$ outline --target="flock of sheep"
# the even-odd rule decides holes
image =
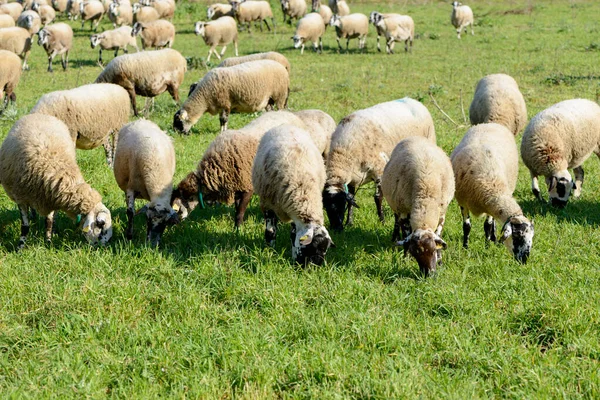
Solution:
[[[179,89],[187,69],[186,59],[176,50],[163,49],[116,56],[90,85],[44,94],[30,112],[15,123],[0,148],[0,182],[8,195],[18,206],[21,216],[21,233],[18,248],[24,247],[34,209],[46,219],[46,240],[51,240],[55,211],[62,211],[74,219],[83,218],[82,233],[91,244],[106,244],[112,236],[112,216],[98,192],[85,182],[76,161],[75,149],[93,149],[102,145],[119,187],[125,192],[127,211],[127,239],[133,238],[134,202],[137,197],[149,201],[139,212],[147,217],[147,240],[156,245],[167,226],[183,222],[196,207],[217,203],[235,205],[234,227],[240,226],[253,193],[258,195],[265,220],[265,241],[273,246],[279,221],[292,223],[291,240],[293,258],[298,262],[321,264],[333,242],[323,218],[325,208],[331,229],[338,231],[353,223],[356,189],[372,181],[375,185],[374,199],[380,221],[384,221],[383,198],[396,214],[392,239],[416,259],[424,275],[434,272],[447,245],[441,237],[447,208],[453,197],[458,201],[463,219],[463,247],[467,247],[471,228],[470,215],[486,215],[484,228],[487,240],[496,241],[496,221],[502,224],[499,239],[517,260],[525,263],[531,251],[534,227],[513,197],[518,175],[518,152],[514,136],[525,128],[521,146],[522,159],[531,173],[533,194],[541,200],[537,176],[545,176],[552,205],[565,206],[571,194],[579,197],[583,181],[582,163],[594,152],[600,155],[600,105],[581,99],[563,101],[538,114],[527,124],[526,104],[515,80],[504,73],[486,76],[478,82],[470,109],[471,127],[449,158],[436,144],[435,126],[427,107],[410,97],[387,102],[351,113],[336,124],[332,117],[320,110],[287,111],[291,66],[286,57],[276,51],[226,59],[191,86],[189,94],[173,117],[173,129],[186,134],[205,112],[220,117],[221,133],[212,141],[196,168],[174,188],[175,154],[171,139],[154,123],[143,118],[129,124],[131,109],[137,117],[136,94],[151,99],[167,90],[179,104]],[[21,71],[20,57],[9,51],[0,49],[0,64],[6,100],[12,99]],[[269,111],[238,130],[227,129],[229,112],[246,113],[265,110]],[[290,19],[302,17],[287,2],[283,9]],[[246,3],[261,3],[247,0],[231,7],[237,13]],[[340,14],[347,4],[337,0],[335,12]],[[106,40],[105,33],[92,36],[92,40]],[[225,11],[209,7],[209,16]],[[136,21],[136,26],[143,32],[148,26]],[[211,23],[197,26],[197,30],[207,30]],[[377,14],[375,20],[386,20],[385,14]],[[457,25],[459,34],[465,27],[464,21]],[[453,17],[462,6],[455,2]],[[130,40],[127,27],[122,36]],[[574,168],[574,182],[568,170]]]

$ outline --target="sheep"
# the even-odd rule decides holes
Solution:
[[[9,15],[13,18],[14,22],[16,23],[19,17],[23,11],[24,10],[23,6],[19,3],[13,2],[15,3],[9,3],[0,5],[0,13],[3,13]]]
[[[421,273],[425,276],[435,272],[437,264],[441,263],[441,250],[448,247],[441,237],[448,206],[454,195],[455,181],[451,161],[443,150],[424,137],[414,136],[402,140],[394,149],[382,175],[381,184],[383,195],[395,214],[395,221],[392,239],[399,246],[403,246],[405,254],[409,253],[417,260]],[[400,229],[404,240],[400,240]]]
[[[371,181],[375,181],[376,189],[374,197],[380,222],[384,221],[382,205],[381,178],[385,166],[395,146],[402,140],[410,136],[423,136],[435,144],[436,138],[432,117],[426,107],[418,101],[408,98],[378,104],[369,108],[357,111],[342,119],[332,136],[329,154],[326,162],[327,180],[323,194],[325,207],[329,218],[331,229],[339,231],[343,230],[344,212],[348,210],[347,225],[353,225],[353,207],[358,207],[354,199],[355,192],[361,186]]]
[[[104,15],[105,11],[103,3],[97,0],[87,0],[80,3],[79,8],[79,13],[81,17],[81,29],[83,29],[86,21],[90,21],[90,30],[93,29],[96,31],[98,26]]]
[[[48,72],[53,72],[52,65],[52,61],[56,55],[61,55],[62,69],[66,71],[68,63],[68,55],[72,45],[73,37],[73,32],[71,27],[65,23],[57,23],[48,26],[39,31],[38,44],[44,48],[48,56]]]
[[[325,32],[325,26],[321,14],[312,12],[306,15],[299,20],[297,26],[295,34],[292,38],[295,48],[301,48],[301,54],[303,54],[305,42],[310,41],[313,43],[314,52],[322,53],[323,48],[322,37]]]
[[[0,181],[7,194],[19,207],[21,218],[21,232],[18,248],[24,248],[29,229],[29,212],[31,208],[46,218],[45,240],[51,241],[53,221],[55,211],[63,211],[73,220],[79,215],[85,215],[82,230],[85,237],[90,244],[106,244],[112,236],[112,225],[110,212],[102,202],[100,194],[85,182],[76,161],[76,154],[67,125],[54,117],[41,114],[31,114],[23,117],[14,124],[0,148]]]
[[[58,12],[63,13],[67,12],[68,8],[68,0],[51,0],[51,5],[57,13]]]
[[[15,22],[13,18],[10,15],[6,14],[0,14],[0,28],[6,28],[13,27],[15,26]]]
[[[133,19],[134,23],[139,22],[145,23],[155,21],[161,18],[158,12],[155,8],[148,6],[142,6],[138,3],[133,5]]]
[[[274,246],[276,238],[278,221],[291,222],[292,258],[299,264],[313,263],[319,266],[323,263],[328,247],[336,247],[324,225],[323,207],[321,193],[326,177],[324,168],[319,151],[306,131],[293,125],[281,125],[268,131],[260,141],[252,169],[252,184],[260,200],[260,205],[265,221],[265,240],[270,247]]]
[[[147,221],[147,240],[152,246],[157,246],[167,225],[174,225],[180,221],[177,212],[171,208],[170,204],[175,168],[175,152],[171,138],[154,123],[147,120],[141,119],[126,125],[120,130],[117,148],[115,154],[114,175],[118,185],[126,194],[127,220],[126,239],[131,240],[133,236],[135,199],[140,198],[150,201],[137,213],[145,213]]]
[[[346,1],[344,0],[329,0],[329,7],[334,15],[342,16],[346,16],[350,14],[350,10],[348,5]]]
[[[79,0],[67,0],[67,16],[69,20],[77,20],[77,19],[80,15],[80,4]]]
[[[477,84],[475,91],[474,97],[469,110],[470,121],[472,125],[494,122],[504,125],[516,136],[525,126],[527,122],[527,109],[523,96],[519,90],[517,82],[511,77],[505,74],[492,74],[481,79]]]
[[[238,55],[238,34],[236,21],[231,17],[225,16],[207,23],[200,21],[196,22],[194,30],[196,34],[202,37],[206,45],[210,46],[207,59],[209,63],[212,52],[220,60],[225,52],[227,45],[233,42],[234,44],[236,58]],[[220,56],[215,49],[219,45],[223,45]]]
[[[505,126],[494,123],[486,123],[471,127],[450,156],[454,172],[456,189],[455,197],[460,207],[463,220],[463,247],[467,249],[471,228],[470,213],[477,215],[486,214],[484,229],[486,239],[496,243],[495,220],[503,222],[500,240],[517,261],[525,264],[530,254],[534,233],[534,225],[524,215],[519,205],[513,197],[518,175],[518,154],[513,135]]]
[[[250,26],[252,21],[258,21],[262,32],[262,22],[264,22],[268,30],[271,30],[266,18],[270,18],[274,27],[275,25],[273,14],[270,6],[267,1],[243,0],[237,2],[232,2],[232,10],[239,24],[243,26],[246,22],[248,33],[250,33]]]
[[[365,46],[366,38],[368,31],[368,19],[364,14],[357,13],[341,17],[337,15],[332,16],[330,22],[331,26],[335,27],[336,33],[336,38],[340,52],[342,48],[340,42],[340,38],[344,38],[347,39],[346,48],[347,53],[350,39],[358,38],[359,44],[359,48],[362,52]]]
[[[49,115],[60,119],[68,126],[72,140],[78,149],[89,150],[102,145],[105,151],[107,164],[112,167],[114,149],[117,143],[119,129],[129,120],[130,110],[128,93],[120,86],[106,83],[85,85],[73,89],[51,92],[43,95],[30,112]]]
[[[109,5],[108,14],[109,19],[113,24],[114,29],[118,26],[131,25],[133,21],[133,16],[132,7],[129,2],[122,2],[118,3],[114,2]]]
[[[156,9],[159,15],[159,18],[164,19],[172,19],[174,15],[175,9],[175,3],[170,1],[162,0],[154,0],[151,5],[152,7]]]
[[[42,25],[45,26],[54,21],[56,17],[56,13],[53,7],[48,5],[41,5],[37,2],[34,2],[31,9],[39,14],[41,21]]]
[[[580,196],[584,179],[584,172],[582,165],[593,152],[600,158],[600,107],[595,102],[583,99],[573,99],[560,102],[537,114],[530,122],[524,132],[521,144],[521,156],[531,175],[533,194],[542,201],[537,176],[542,174],[546,179],[550,200],[553,206],[562,208],[567,205],[572,189],[575,199]],[[575,177],[575,183],[572,179],[568,169],[573,169]]]
[[[95,34],[90,37],[91,47],[95,48],[100,45],[98,63],[103,66],[102,53],[103,50],[115,50],[114,57],[117,57],[120,48],[126,55],[128,52],[128,46],[133,46],[137,52],[139,49],[136,42],[136,37],[131,35],[131,27],[125,25],[119,28],[103,32],[102,34]]]
[[[260,139],[270,129],[283,124],[290,124],[309,131],[320,152],[325,154],[328,150],[329,141],[327,137],[331,135],[332,123],[331,117],[319,110],[306,110],[301,112],[275,111],[265,113],[239,130],[228,130],[217,136],[209,146],[198,165],[196,170],[188,174],[178,185],[172,196],[172,204],[179,209],[180,218],[184,219],[195,209],[201,198],[208,203],[218,202],[224,204],[235,204],[234,227],[239,227],[243,222],[246,209],[250,201],[253,191],[251,176],[252,165]]]
[[[0,49],[10,51],[16,54],[23,60],[22,67],[23,70],[28,69],[27,61],[31,48],[32,40],[29,31],[20,27],[13,27],[11,28],[6,28],[0,29]]]
[[[468,6],[461,3],[455,0],[452,4],[453,9],[451,15],[451,19],[452,25],[456,28],[457,34],[458,39],[461,39],[461,33],[464,28],[465,33],[470,24],[471,29],[471,34],[474,35],[473,24],[474,22],[472,9]]]
[[[135,117],[139,115],[136,106],[136,94],[152,98],[159,95],[167,89],[175,102],[179,103],[179,87],[183,81],[184,75],[187,70],[187,61],[178,51],[171,49],[160,50],[121,55],[112,59],[94,82],[99,83],[115,83],[125,88],[129,94]]]
[[[386,50],[388,54],[393,54],[393,48],[396,41],[400,42],[405,41],[405,52],[409,52],[409,44],[411,51],[414,38],[414,21],[410,16],[397,14],[382,14],[374,10],[370,15],[369,21],[375,26],[377,33],[377,48],[380,53],[381,50],[379,40],[381,35],[386,38]]]
[[[280,0],[283,14],[283,22],[286,23],[286,17],[289,24],[291,24],[293,18],[299,20],[306,14],[307,6],[305,0]]]
[[[333,13],[330,7],[326,5],[322,5],[320,1],[321,0],[312,0],[312,12],[317,12],[322,17],[324,24],[325,29],[326,29],[332,16],[333,16]]]
[[[22,13],[17,20],[16,25],[23,28],[27,29],[31,36],[39,32],[42,24],[41,19],[38,13],[32,10],[27,10]]]
[[[271,51],[272,52],[257,53],[245,56],[237,57],[231,57],[224,60],[216,67],[229,67],[252,61],[262,60],[269,59],[278,62],[286,68],[288,75],[291,71],[291,67],[289,62],[286,57],[279,53]]]
[[[228,118],[231,111],[242,113],[254,112],[263,110],[274,105],[280,110],[287,107],[287,101],[289,94],[289,75],[285,69],[280,63],[270,60],[261,60],[248,62],[231,67],[223,68],[216,68],[210,71],[196,84],[191,94],[174,116],[173,128],[176,130],[187,134],[191,128],[205,112],[215,115],[219,113],[220,119],[221,132],[227,129]]]
[[[148,22],[146,23],[136,22],[133,27],[131,33],[132,36],[140,36],[143,50],[150,47],[157,49],[166,47],[171,48],[173,44],[175,36],[175,28],[173,24],[168,21],[162,20],[158,20],[156,21]]]
[[[17,55],[10,51],[4,50],[0,50],[0,101],[4,96],[4,108],[0,111],[0,115],[2,114],[8,105],[8,101],[16,102],[16,95],[14,92],[19,82],[21,74],[21,60]]]
[[[229,16],[234,17],[233,8],[232,10],[232,5],[228,4],[218,3],[207,6],[207,20],[215,20],[221,17],[225,16]]]

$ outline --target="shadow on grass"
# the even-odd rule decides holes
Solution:
[[[577,200],[571,199],[564,209],[560,209],[553,206],[546,202],[541,202],[535,198],[531,198],[520,202],[524,214],[530,218],[535,219],[536,216],[541,216],[554,215],[559,223],[570,223],[590,225],[595,227],[600,226],[600,203],[582,199]]]

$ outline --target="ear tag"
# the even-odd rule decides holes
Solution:
[[[199,201],[202,209],[205,209],[206,208],[205,205],[203,201],[203,197],[202,192],[199,192]]]
[[[76,223],[78,224],[80,223],[82,218],[81,215],[82,214],[78,214],[76,217]]]
[[[303,236],[298,240],[303,241],[304,241],[308,239],[308,235],[305,235]]]
[[[90,227],[88,226],[85,227],[81,230],[85,233],[88,233],[90,231]]]
[[[180,207],[176,204],[174,204],[172,208],[175,212],[178,212],[180,209]]]

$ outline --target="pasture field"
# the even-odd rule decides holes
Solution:
[[[186,222],[167,231],[158,250],[144,245],[145,225],[142,216],[136,220],[134,241],[125,241],[125,200],[104,160],[103,150],[78,151],[78,163],[88,182],[101,193],[113,216],[114,236],[107,248],[90,248],[73,221],[60,214],[51,247],[43,243],[43,220],[34,223],[26,249],[16,254],[20,223],[16,207],[0,189],[0,392],[2,397],[243,398],[598,398],[600,394],[600,169],[595,158],[587,162],[583,196],[560,211],[534,201],[526,168],[522,165],[515,195],[528,217],[534,220],[536,233],[529,263],[520,266],[503,247],[484,244],[483,219],[474,219],[469,251],[462,248],[462,222],[456,202],[451,203],[443,236],[449,246],[436,277],[421,280],[416,263],[394,249],[390,240],[394,217],[386,204],[387,223],[378,223],[370,185],[358,191],[354,226],[332,236],[338,247],[329,251],[326,266],[301,268],[290,262],[289,226],[282,227],[275,249],[265,249],[258,199],[253,198],[244,227],[234,232],[231,207],[196,209]],[[450,21],[450,1],[349,2],[353,12],[390,11],[412,15],[418,36],[412,54],[404,54],[400,44],[392,56],[375,51],[375,30],[371,25],[366,54],[359,54],[352,40],[350,54],[337,54],[333,28],[328,28],[321,56],[307,49],[302,57],[292,46],[293,27],[282,25],[280,4],[270,1],[277,21],[276,33],[240,33],[240,55],[269,50],[281,51],[292,62],[290,109],[320,108],[338,120],[355,110],[408,95],[424,102],[434,117],[439,145],[450,154],[468,128],[460,107],[468,109],[476,82],[487,73],[505,72],[517,79],[526,100],[530,117],[560,100],[579,97],[597,100],[600,93],[600,5],[594,0],[472,0],[476,33],[458,40]],[[75,21],[75,44],[66,74],[56,61],[54,74],[46,73],[46,55],[36,43],[30,59],[31,70],[23,74],[17,91],[18,103],[0,118],[0,138],[4,138],[15,121],[28,112],[43,93],[92,82],[101,70],[96,64],[97,52],[89,47],[89,26],[82,32]],[[166,93],[158,98],[150,118],[173,136],[177,155],[176,183],[192,170],[219,130],[218,117],[205,115],[187,137],[175,133],[170,125],[177,107]],[[204,65],[208,48],[193,33],[193,22],[205,18],[205,4],[180,2],[174,21],[178,31],[174,47],[192,60],[180,95],[219,61]],[[233,115],[229,128],[242,127],[257,115]],[[444,111],[459,125],[449,122],[431,102],[430,92]],[[111,29],[109,21],[102,22],[101,29]]]

